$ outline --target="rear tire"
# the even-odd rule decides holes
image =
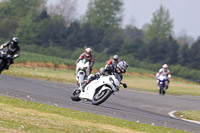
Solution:
[[[99,94],[98,91],[94,96],[92,100],[92,104],[94,105],[98,105],[104,102],[104,101],[108,99],[108,96],[109,98],[112,93],[110,89],[106,89],[104,90]]]
[[[80,100],[79,96],[81,92],[81,90],[77,89],[75,89],[72,94],[71,97],[72,100],[75,101],[80,101],[81,99]]]
[[[4,63],[2,59],[0,59],[0,75],[1,73],[4,69]]]
[[[165,91],[163,87],[161,85],[159,92],[160,95],[165,95]]]

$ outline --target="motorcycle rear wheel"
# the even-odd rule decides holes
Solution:
[[[97,92],[94,96],[92,100],[92,104],[94,105],[98,105],[102,103],[106,100],[107,100],[108,96],[109,98],[112,93],[110,89],[106,89],[104,90],[100,93]]]
[[[75,89],[72,94],[71,97],[72,100],[75,101],[80,101],[81,99],[80,100],[79,96],[81,92],[81,90],[77,89]]]
[[[0,75],[1,73],[4,69],[4,62],[1,58],[0,61]]]
[[[160,87],[159,94],[161,95],[165,95],[165,89],[162,87]]]

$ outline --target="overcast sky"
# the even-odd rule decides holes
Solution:
[[[169,10],[171,18],[174,20],[174,31],[176,35],[180,34],[180,32],[185,31],[187,35],[194,37],[195,39],[199,36],[200,36],[200,0],[122,0],[124,3],[123,21],[123,25],[130,24],[131,24],[132,20],[134,20],[134,25],[135,25],[139,28],[140,28],[146,23],[150,23],[152,18],[152,13],[159,9],[160,5],[162,5],[167,9]],[[78,10],[77,8],[78,17],[84,14],[85,14],[89,0],[77,0],[78,2]]]

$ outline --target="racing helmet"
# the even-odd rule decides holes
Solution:
[[[90,48],[86,48],[85,50],[85,54],[87,57],[91,56],[92,49]]]
[[[128,68],[128,63],[124,61],[120,61],[117,65],[116,69],[120,70],[121,73],[125,73],[127,68]],[[118,70],[117,73],[119,73]]]
[[[17,44],[19,40],[17,37],[13,37],[12,40],[13,43]]]
[[[165,71],[167,71],[168,67],[168,65],[167,64],[163,64],[162,67],[164,70]]]
[[[168,65],[167,64],[163,64],[162,67],[164,69],[168,69]]]
[[[115,61],[118,61],[118,57],[119,59],[118,55],[114,55],[113,58]]]
[[[17,37],[13,37],[11,41],[11,45],[9,46],[10,50],[14,50],[13,51],[18,47],[18,43],[19,39]]]

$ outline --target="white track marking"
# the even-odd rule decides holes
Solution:
[[[191,120],[185,119],[180,119],[188,122],[196,123],[194,124],[200,124],[200,122],[198,121]],[[176,111],[177,113],[176,109],[175,111],[172,111],[168,113],[171,117],[178,119],[180,118],[175,117],[174,114]]]

